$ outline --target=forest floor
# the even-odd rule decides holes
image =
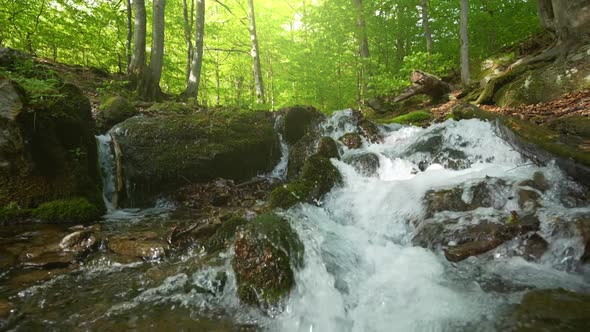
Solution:
[[[541,124],[548,120],[569,116],[577,115],[586,117],[590,116],[590,88],[582,91],[571,93],[550,102],[514,107],[501,107],[494,105],[477,105],[481,108],[489,112],[500,113],[498,114],[513,116],[526,120],[533,120],[536,124]],[[455,97],[462,92],[458,90],[451,93],[452,98],[449,102],[435,107],[431,109],[434,122],[441,122],[447,119],[453,108],[460,103]]]

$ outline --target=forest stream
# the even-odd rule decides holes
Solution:
[[[23,331],[103,330],[268,331],[503,331],[542,327],[547,321],[526,321],[526,304],[548,303],[542,290],[564,289],[561,300],[590,291],[590,270],[580,262],[585,250],[576,222],[590,215],[590,206],[583,196],[583,188],[570,180],[556,164],[538,165],[525,158],[497,133],[496,124],[475,120],[448,121],[423,128],[393,124],[380,126],[384,141],[375,143],[364,140],[360,149],[349,149],[339,142],[341,160],[331,160],[342,175],[342,183],[331,190],[320,202],[299,204],[278,213],[289,221],[304,245],[303,264],[294,270],[295,287],[284,301],[263,310],[240,303],[231,259],[235,247],[209,258],[198,245],[163,256],[154,246],[151,259],[128,262],[114,256],[103,243],[74,267],[57,267],[66,270],[54,277],[45,270],[15,266],[0,273],[0,298],[9,298],[13,312],[0,330]],[[190,210],[162,200],[152,209],[113,209],[114,204],[96,227],[102,238],[139,234],[149,240],[179,225],[189,225],[196,218]],[[0,228],[0,243],[3,248],[46,245],[72,231],[69,224],[47,225],[24,224]],[[357,129],[352,110],[336,112],[320,124],[321,134],[337,139]],[[112,200],[115,175],[108,138],[98,137],[106,198]],[[583,330],[585,322],[571,318],[571,306],[552,307],[551,325]],[[288,147],[283,141],[282,159],[268,178],[281,178],[286,172]],[[579,311],[589,307],[587,302],[575,306]]]

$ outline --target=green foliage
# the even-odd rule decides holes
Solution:
[[[250,39],[246,20],[247,10],[245,1],[207,2],[204,59],[198,103],[204,105],[233,105],[241,108],[278,109],[287,105],[300,104],[313,105],[324,111],[356,106],[359,99],[396,91],[408,84],[408,73],[414,69],[421,69],[443,76],[449,76],[449,69],[458,66],[459,52],[458,22],[459,2],[449,0],[430,0],[429,5],[434,48],[432,56],[426,53],[419,3],[415,0],[397,0],[363,1],[363,11],[371,58],[359,57],[357,15],[350,0],[328,0],[291,2],[271,0],[256,0],[257,28],[261,51],[260,55],[267,100],[257,105],[251,68]],[[125,72],[127,53],[126,46],[126,1],[91,1],[67,0],[52,1],[34,0],[0,0],[0,45],[17,48],[52,60],[100,68],[113,72]],[[536,10],[536,2],[527,0],[470,1],[470,54],[474,63],[540,31]],[[166,16],[164,72],[161,86],[164,93],[177,94],[184,90],[186,83],[187,51],[181,1],[168,1]],[[104,87],[107,96],[124,90],[125,83],[114,83]],[[32,90],[41,92],[37,99],[51,93],[35,84],[40,82],[26,82]],[[368,84],[367,94],[362,96],[359,78]],[[150,25],[151,4],[149,0],[145,2]],[[148,40],[152,30],[148,27]]]
[[[25,91],[27,95],[28,102],[33,105],[49,104],[53,104],[63,97],[59,90],[63,84],[58,78],[56,73],[42,65],[35,63],[29,59],[19,63],[15,63],[14,68],[8,69],[0,66],[0,75],[8,78],[18,83]]]
[[[5,206],[0,208],[0,223],[20,221],[29,217],[31,213],[31,209],[22,209],[16,202],[12,202]]]
[[[416,111],[394,118],[387,122],[391,123],[404,124],[421,124],[427,122],[431,120],[432,116],[429,112],[425,111]]]
[[[59,200],[43,203],[32,212],[33,217],[49,222],[68,222],[77,223],[90,222],[100,217],[101,211],[98,207],[90,202],[85,198],[74,198],[70,199]]]

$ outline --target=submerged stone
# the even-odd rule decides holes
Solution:
[[[356,171],[358,173],[364,176],[372,176],[376,174],[380,166],[379,156],[373,153],[361,153],[363,154],[348,155],[343,161],[352,166]]]
[[[338,139],[348,148],[351,149],[358,149],[362,147],[362,137],[357,133],[347,133]]]
[[[119,255],[131,258],[137,258],[149,261],[162,259],[168,253],[169,247],[167,243],[159,239],[159,238],[156,234],[144,233],[145,234],[140,234],[117,237],[108,240],[108,249]]]
[[[264,309],[270,307],[275,307],[291,290],[295,286],[294,269],[302,267],[303,261],[303,246],[297,234],[286,220],[273,214],[266,214],[258,217],[246,225],[238,232],[235,242],[235,254],[232,260],[232,266],[235,272],[239,299],[246,304],[257,305]]]

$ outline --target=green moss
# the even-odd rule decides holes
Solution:
[[[85,198],[74,198],[70,199],[66,199],[53,201],[41,204],[41,205],[32,211],[32,216],[47,222],[64,222],[81,223],[93,221],[100,217],[102,211],[100,208],[90,202]]]
[[[317,154],[323,156],[321,157],[330,158],[334,158],[339,159],[340,157],[338,149],[338,146],[335,140],[330,137],[322,137],[318,145],[318,149]]]
[[[205,242],[204,247],[208,253],[212,253],[226,248],[229,242],[235,235],[238,228],[243,225],[247,224],[248,221],[241,217],[235,216],[224,222],[218,230]]]
[[[302,180],[297,180],[295,181],[276,188],[270,193],[269,200],[269,204],[271,208],[280,208],[287,209],[292,206],[298,203],[303,202],[307,200],[313,188],[313,184]]]
[[[432,116],[429,112],[425,111],[416,111],[392,119],[388,122],[390,123],[405,124],[419,124],[430,121],[432,117]]]
[[[239,298],[244,303],[263,306],[275,305],[288,294],[295,285],[294,275],[292,267],[302,267],[304,247],[297,234],[285,219],[273,214],[266,214],[258,217],[249,223],[240,231],[235,246],[235,254],[232,261],[232,266],[235,272]]]
[[[13,203],[0,208],[0,223],[9,223],[21,221],[29,218],[31,214],[32,210],[30,209],[21,209],[18,205]]]

